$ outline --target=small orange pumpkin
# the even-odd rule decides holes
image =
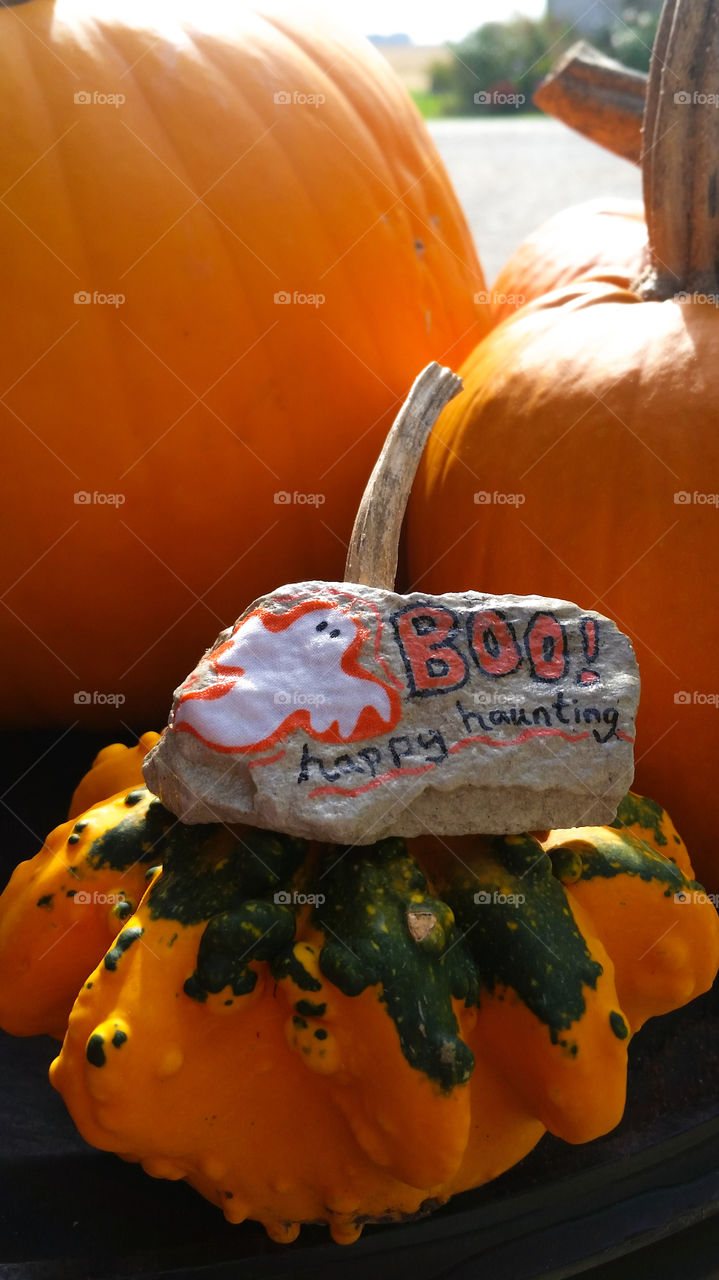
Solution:
[[[452,571],[462,587],[480,581],[487,590],[541,591],[605,611],[632,637],[643,677],[638,721],[636,785],[667,802],[689,847],[699,876],[711,889],[719,885],[719,870],[713,838],[716,812],[714,655],[719,624],[719,600],[714,583],[719,466],[719,394],[714,370],[719,358],[719,250],[713,216],[715,157],[719,144],[719,113],[675,101],[674,74],[682,73],[688,91],[712,94],[719,72],[719,14],[709,0],[678,0],[666,6],[650,80],[644,170],[651,265],[642,281],[625,276],[570,285],[529,303],[482,342],[461,370],[465,391],[445,408],[432,435],[410,501],[407,532],[408,576],[415,589],[435,590]]]
[[[600,198],[567,208],[546,221],[521,244],[500,271],[492,293],[495,324],[515,313],[518,307],[579,280],[605,278],[619,273],[633,278],[639,275],[646,264],[647,248],[647,233],[642,202],[617,198]]]

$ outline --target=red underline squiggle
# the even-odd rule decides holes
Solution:
[[[558,736],[574,744],[590,737],[589,731],[577,734],[570,734],[561,729],[551,728],[529,727],[514,739],[498,740],[480,734],[471,736],[461,740],[449,748],[449,753],[454,754],[477,741],[496,748],[521,744],[531,737]],[[355,796],[362,794],[398,776],[417,776],[435,768],[438,762],[431,762],[413,769],[394,769],[355,788],[347,788],[331,785],[315,788],[309,794],[309,798],[323,795],[336,794]]]
[[[504,740],[497,740],[481,734],[476,734],[461,740],[448,749],[449,754],[453,754],[477,741],[493,747],[501,747],[521,744],[531,737],[559,736],[572,743],[587,739],[590,735],[589,730],[578,734],[568,733],[564,730],[548,727],[528,727],[519,734],[516,738]]]

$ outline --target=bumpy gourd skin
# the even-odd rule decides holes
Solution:
[[[624,799],[612,828],[579,828],[569,832],[551,832],[543,844],[553,863],[553,871],[570,893],[571,899],[591,916],[597,934],[614,960],[618,998],[633,1033],[649,1018],[682,1006],[711,986],[717,971],[716,937],[717,913],[693,874],[687,851],[667,814],[655,802],[631,794]]]
[[[69,818],[77,817],[89,808],[114,795],[124,788],[144,785],[142,765],[145,755],[158,742],[160,734],[148,730],[132,748],[118,743],[108,745],[99,752],[88,771],[83,777],[74,792],[68,814]]]
[[[548,1129],[571,1142],[586,1141],[614,1127],[624,1108],[628,1040],[646,1017],[684,1003],[710,986],[719,965],[719,919],[692,879],[687,854],[659,807],[633,796],[621,807],[617,826],[533,836],[385,841],[359,851],[316,845],[248,828],[176,827],[159,840],[164,864],[136,911],[81,990],[51,1076],[86,1140],[141,1163],[155,1177],[186,1178],[233,1221],[258,1218],[275,1240],[292,1240],[303,1222],[324,1221],[340,1243],[355,1240],[365,1221],[419,1213],[510,1168]]]
[[[376,867],[366,858],[341,860],[348,921],[324,928],[303,909],[297,914],[274,897],[293,886],[306,893],[308,871],[315,886],[342,850],[302,849],[302,843],[247,829],[232,859],[218,861],[209,849],[190,866],[186,857],[168,851],[163,871],[125,931],[131,939],[119,958],[102,962],[75,1004],[63,1052],[51,1072],[84,1136],[95,1144],[141,1160],[151,1174],[187,1178],[235,1221],[258,1216],[274,1239],[292,1240],[301,1221],[327,1220],[337,1241],[356,1239],[365,1218],[398,1217],[447,1198],[442,1183],[458,1169],[469,1139],[471,1094],[464,1085],[473,1063],[465,1042],[476,1013],[450,994],[449,987],[471,978],[459,965],[448,980],[442,968],[424,1010],[422,989],[404,993],[394,1017],[408,1019],[406,1044],[420,1046],[422,1024],[427,1027],[434,1078],[409,1064],[383,997],[394,976],[403,984],[405,964],[428,979],[438,955],[406,933],[389,933],[398,911],[425,905],[421,872],[396,840],[378,847]],[[523,1155],[542,1133],[520,1107],[520,1133],[506,1147],[510,1161]],[[492,1084],[505,1118],[514,1122],[517,1110]],[[327,940],[345,953],[327,956],[330,980],[322,969]],[[266,958],[255,962],[249,943],[253,930]],[[366,880],[374,881],[375,897],[370,901]],[[207,898],[197,903],[198,885],[202,884]]]
[[[37,856],[18,865],[0,899],[0,1026],[17,1036],[47,1033],[62,1039],[77,990],[146,891],[150,866],[160,861],[148,847],[138,853],[139,825],[143,824],[143,842],[152,842],[152,833],[144,828],[150,797],[144,787],[141,761],[160,735],[147,731],[132,748],[116,743],[101,750],[75,790],[68,815],[71,820],[51,832]],[[141,790],[129,800],[127,792],[134,788]]]
[[[153,866],[157,863],[154,846],[163,825],[175,821],[143,787],[117,796],[53,830],[38,855],[18,865],[0,899],[0,1027],[15,1035],[51,1034],[62,1040],[76,993],[100,954],[105,951],[146,892]]]

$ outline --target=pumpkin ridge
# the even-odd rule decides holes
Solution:
[[[174,138],[172,124],[160,112],[152,93],[146,91],[141,80],[133,76],[133,84],[141,96],[145,113],[154,124],[158,135],[152,144],[139,133],[134,139],[151,157],[154,163],[176,181],[189,202],[158,236],[126,265],[122,274],[122,280],[191,214],[201,208],[203,218],[202,237],[211,236],[217,253],[222,257],[225,271],[239,290],[243,284],[242,272],[236,269],[231,255],[226,248],[228,231],[234,239],[242,240],[206,202],[205,198],[238,163],[238,156],[208,183],[194,183],[180,152],[180,135]],[[192,397],[192,401],[169,426],[169,431],[198,404],[214,418],[216,414],[204,402],[204,398],[232,367],[231,363],[198,391],[186,382],[184,377],[148,342],[146,334],[141,340],[154,359],[163,364],[174,378]],[[213,74],[206,79],[221,78],[229,97],[237,97],[237,90],[217,58],[211,58],[213,42],[197,41],[196,32],[179,22],[179,32],[189,41],[196,63],[209,62]],[[144,63],[143,72],[151,68],[154,46],[152,41],[143,56],[135,61]],[[148,451],[143,431],[138,429],[136,437],[139,457],[143,458]],[[254,250],[249,250],[266,268],[269,276],[276,274]],[[252,105],[248,95],[243,96],[243,111],[247,114]],[[258,118],[257,136],[267,132],[264,122]],[[168,428],[164,427],[151,447],[165,437]],[[283,160],[279,147],[273,163]],[[165,149],[170,155],[163,155]]]
[[[396,151],[395,140],[388,129],[381,145],[378,140],[377,119],[371,122],[366,118],[367,98],[361,94],[355,98],[354,85],[350,90],[345,86],[343,91],[383,166],[396,181],[394,186],[402,189],[398,198],[391,183],[384,180],[376,169],[371,169],[372,174],[385,188],[391,203],[382,218],[400,203],[406,221],[408,235],[414,243],[412,220],[416,219],[430,236],[437,239],[443,248],[467,271],[471,272],[479,288],[485,284],[464,212],[460,207],[457,222],[463,222],[464,235],[456,238],[464,241],[465,248],[472,248],[471,261],[463,259],[450,242],[438,234],[437,224],[433,223],[428,201],[422,189],[424,207],[422,216],[405,203],[405,197],[420,181],[416,178],[406,187],[407,167]],[[414,107],[415,129],[411,136],[413,152],[422,164],[422,180],[426,179],[428,173],[437,173],[443,185],[451,184],[446,168],[439,153],[431,154],[422,135],[421,114]],[[389,91],[391,87],[395,100],[398,96],[399,83],[395,75],[388,67],[384,58],[375,50],[374,59],[378,75],[383,81],[387,110],[383,114],[383,122],[390,114]],[[342,90],[341,81],[330,74],[337,63],[337,57],[326,68],[316,61],[314,50],[300,35],[294,35],[294,42],[308,55],[338,93]],[[266,21],[276,29],[284,32],[283,24],[277,15],[266,15]],[[452,346],[464,339],[463,334],[452,339]],[[439,353],[438,360],[444,359],[445,353]],[[480,320],[477,315],[470,328]],[[432,280],[426,279],[424,284],[432,284]],[[405,145],[411,139],[404,138]],[[369,169],[365,161],[360,162]]]

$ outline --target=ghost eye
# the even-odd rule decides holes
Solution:
[[[328,625],[327,621],[323,621],[316,626],[316,631],[321,632],[326,629]]]
[[[330,638],[334,638],[339,637],[341,633],[339,629],[334,629],[329,633],[330,637]]]

